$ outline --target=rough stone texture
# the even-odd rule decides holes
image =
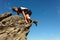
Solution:
[[[0,14],[0,40],[27,40],[27,36],[29,32],[29,28],[31,27],[32,23],[30,23],[26,24],[23,18],[17,15],[13,16],[11,16],[12,14],[8,12],[4,14]]]
[[[6,12],[5,14],[0,14],[0,21],[12,15],[10,12]]]

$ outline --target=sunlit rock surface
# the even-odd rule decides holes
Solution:
[[[0,14],[0,40],[27,40],[27,36],[29,32],[29,28],[31,27],[32,23],[30,23],[26,24],[25,20],[23,19],[25,18],[23,18],[18,15],[12,16],[13,15],[9,12],[2,14]]]

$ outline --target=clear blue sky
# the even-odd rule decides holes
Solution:
[[[36,20],[37,18],[38,22],[38,26],[37,27],[33,24],[31,28],[30,27],[30,31],[27,37],[28,37],[28,40],[60,40],[60,0],[0,0],[0,14],[6,12],[11,12],[14,14],[12,15],[16,15],[16,13],[13,13],[14,12],[10,9],[16,6],[17,7],[23,6],[31,9],[32,11],[31,19],[32,18],[34,20]]]

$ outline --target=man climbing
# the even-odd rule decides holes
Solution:
[[[23,14],[24,20],[25,18],[26,23],[31,23],[32,21],[30,17],[32,13],[30,9],[23,7],[18,8],[14,7],[12,10],[16,12],[17,12],[18,16],[20,13]]]

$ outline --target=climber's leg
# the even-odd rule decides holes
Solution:
[[[28,23],[31,23],[32,21],[30,17],[29,18],[29,14],[26,14],[26,18]]]

